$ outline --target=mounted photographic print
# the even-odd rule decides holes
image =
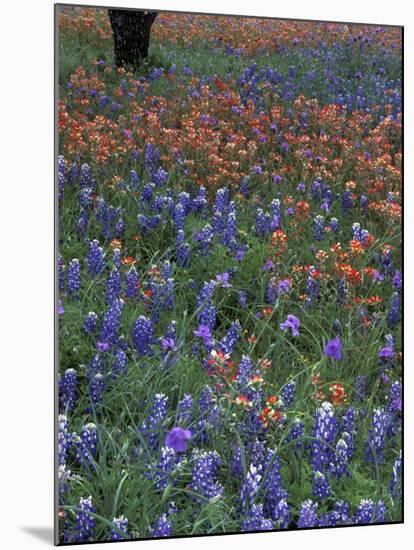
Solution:
[[[56,544],[64,544],[351,526],[402,522],[402,80],[403,28],[394,26],[156,11],[57,4],[55,8],[56,43]]]

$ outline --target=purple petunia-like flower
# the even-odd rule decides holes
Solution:
[[[211,337],[212,337],[210,329],[207,325],[201,324],[200,324],[197,330],[192,332],[194,335],[203,339],[205,345],[207,346],[211,344]]]
[[[300,320],[295,316],[291,314],[290,313],[287,317],[286,321],[280,324],[280,328],[281,330],[287,332],[285,331],[291,330],[293,336],[299,336],[299,330]]]
[[[175,341],[173,338],[163,338],[161,344],[163,350],[167,352],[176,350]]]
[[[339,336],[338,336],[333,339],[327,342],[327,343],[324,349],[324,354],[329,357],[333,358],[334,360],[338,361],[342,359],[342,344],[340,339]]]
[[[281,280],[278,285],[278,291],[280,294],[288,292],[290,289],[290,281],[287,279],[283,279],[285,280]]]
[[[174,451],[179,452],[185,452],[187,448],[187,441],[191,439],[192,435],[191,431],[187,429],[184,429],[180,427],[174,427],[167,433],[165,442],[167,447],[174,449]]]
[[[222,288],[229,288],[232,286],[229,282],[230,276],[228,272],[226,272],[216,275],[216,279],[218,283],[219,282]]]
[[[395,354],[391,346],[385,346],[379,350],[378,355],[381,358],[392,358],[394,355]]]
[[[109,343],[105,342],[98,342],[96,346],[97,350],[103,352],[104,352],[108,351],[110,346]]]

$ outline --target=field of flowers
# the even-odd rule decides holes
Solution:
[[[136,75],[114,67],[112,33],[106,10],[59,7],[59,148],[58,171],[59,233],[58,275],[59,355],[59,418],[58,423],[59,533],[60,543],[227,533],[402,521],[401,186],[402,153],[401,34],[400,28],[160,13],[152,28],[149,61]]]

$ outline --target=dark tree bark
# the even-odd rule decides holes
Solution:
[[[140,66],[143,60],[147,58],[148,54],[151,27],[157,15],[157,12],[149,12],[131,11],[119,9],[108,9],[109,16],[114,38],[114,44],[115,62],[117,67],[131,67],[135,70]]]

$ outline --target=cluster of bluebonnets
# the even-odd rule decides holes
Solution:
[[[94,165],[93,160],[61,153],[58,160],[59,250],[57,261],[60,364],[59,374],[58,464],[61,542],[75,542],[382,523],[401,520],[402,451],[401,318],[402,282],[399,248],[398,193],[383,185],[370,195],[350,182],[359,175],[350,173],[337,185],[331,174],[310,178],[296,172],[263,177],[268,159],[253,163],[249,174],[241,176],[238,185],[206,186],[193,183],[178,150],[174,167],[163,162],[160,149],[150,135],[144,146],[135,148],[122,168]],[[371,50],[369,41],[360,41],[359,54],[373,71],[359,74],[344,71],[342,64],[359,50],[349,44],[323,45],[302,51],[311,66],[315,59],[326,69],[320,74],[313,70],[299,76],[292,64],[284,77],[277,70],[260,68],[250,62],[235,82],[240,98],[240,114],[248,104],[257,112],[266,109],[266,88],[271,88],[286,104],[294,142],[287,143],[276,125],[268,131],[280,134],[279,152],[286,156],[303,131],[316,141],[315,121],[309,121],[306,109],[297,120],[288,107],[301,94],[315,94],[321,105],[336,104],[347,116],[359,110],[372,116],[359,137],[377,124],[398,125],[401,108],[400,81],[386,74],[394,54],[390,46]],[[398,154],[400,143],[395,129],[386,134],[392,155]],[[371,163],[370,143],[363,143],[359,162]],[[327,160],[306,149],[304,156],[322,164]],[[147,77],[151,84],[166,76],[162,70]],[[227,55],[239,55],[230,48]]]

